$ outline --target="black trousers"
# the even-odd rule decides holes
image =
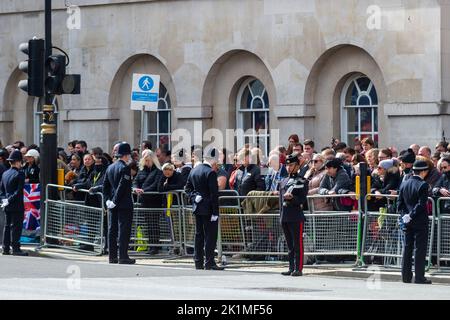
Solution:
[[[12,246],[14,252],[20,251],[20,239],[22,232],[24,214],[22,211],[18,212],[10,212],[5,211],[5,221],[3,237],[3,252],[10,252],[10,246]]]
[[[132,223],[133,213],[133,209],[113,209],[109,211],[109,228],[108,232],[109,244],[109,258],[113,259],[117,258],[117,249],[119,249],[119,259],[128,259],[128,248],[130,240],[131,234]],[[119,245],[117,245],[117,238],[119,241]]]
[[[214,256],[214,252],[216,245],[217,241],[218,229],[218,220],[214,222],[211,222],[211,216],[197,215],[195,217],[196,221],[195,242],[194,259],[196,267],[204,267],[202,266],[209,267],[215,265]]]
[[[302,271],[303,268],[304,258],[303,229],[304,222],[294,222],[282,223],[282,228],[284,233],[288,248],[289,266],[289,271]]]
[[[422,281],[425,277],[425,266],[426,256],[428,241],[428,222],[424,225],[416,226],[412,225],[408,227],[405,233],[405,240],[403,256],[402,267],[402,277],[403,281],[410,282],[412,279],[413,274],[412,271],[412,257],[414,248],[416,248],[414,256],[415,276],[415,281]]]
[[[106,252],[107,252],[108,248],[108,241],[109,243],[108,236],[108,213],[105,213],[103,217],[103,230],[105,241],[103,247],[103,251]]]

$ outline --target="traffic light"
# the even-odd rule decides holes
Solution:
[[[61,95],[62,94],[80,94],[80,75],[76,74],[66,74],[66,55],[52,55],[47,58],[46,62],[46,66],[48,74],[45,83],[46,92],[49,94]]]
[[[62,94],[62,84],[66,71],[66,59],[65,55],[52,55],[47,58],[46,63],[46,68],[48,72],[47,78],[45,80],[45,86],[47,94],[53,94],[58,95]]]
[[[21,80],[18,85],[19,88],[27,92],[29,96],[41,97],[43,96],[44,72],[44,55],[45,51],[44,44],[44,39],[39,39],[34,38],[25,43],[20,44],[19,50],[28,55],[28,60],[20,62],[19,67],[20,70],[28,74],[28,80]]]

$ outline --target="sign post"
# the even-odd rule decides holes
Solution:
[[[141,143],[144,139],[144,137],[145,111],[156,112],[158,108],[159,92],[160,82],[160,75],[140,74],[133,74],[132,86],[131,93],[131,110],[137,110],[141,111],[141,126],[140,135]]]

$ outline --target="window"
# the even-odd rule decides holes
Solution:
[[[269,152],[269,101],[267,92],[262,82],[256,79],[247,79],[242,85],[237,98],[237,128],[244,130],[244,135],[240,137],[238,135],[238,145],[249,143],[253,146],[259,147],[266,156]]]
[[[144,132],[146,132],[146,139],[151,141],[153,148],[155,149],[165,144],[169,148],[171,147],[171,143],[170,139],[171,133],[171,104],[170,97],[166,88],[161,82],[160,84],[160,90],[158,104],[158,108],[157,112],[145,112]]]
[[[379,138],[378,127],[378,98],[376,89],[371,80],[363,75],[358,75],[351,78],[344,87],[341,98],[341,139],[345,142],[351,144],[355,138],[362,139],[368,137],[372,138],[377,143]]]

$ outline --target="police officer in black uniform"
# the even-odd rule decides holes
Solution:
[[[103,193],[109,213],[109,263],[132,264],[136,263],[135,259],[130,259],[128,255],[128,249],[131,233],[133,213],[131,170],[128,165],[131,161],[131,146],[127,143],[121,143],[118,148],[116,156],[118,160],[108,167],[103,186]],[[119,260],[117,257],[117,238],[119,235]]]
[[[3,255],[10,255],[10,247],[11,245],[13,250],[12,254],[18,256],[26,256],[29,254],[20,250],[20,239],[22,231],[24,212],[23,190],[25,182],[25,175],[21,169],[22,163],[22,153],[18,150],[14,150],[7,160],[11,165],[10,169],[3,173],[1,182],[0,191],[2,201],[1,208],[5,211],[6,220],[3,237]]]
[[[218,230],[219,209],[218,194],[218,189],[217,174],[211,167],[218,162],[219,154],[218,149],[212,149],[206,153],[204,162],[192,169],[189,175],[185,190],[189,197],[193,206],[193,212],[196,222],[194,259],[196,269],[217,270],[223,270],[224,268],[217,265],[214,260],[214,251],[216,246]]]
[[[303,241],[303,229],[305,218],[303,212],[303,206],[307,203],[308,183],[299,172],[300,166],[300,162],[296,154],[292,154],[286,160],[286,164],[289,176],[281,181],[279,186],[280,212],[280,218],[282,227],[286,240],[289,252],[289,271],[281,273],[282,275],[289,276],[302,276],[304,250]]]
[[[427,210],[428,192],[428,185],[424,180],[428,173],[429,167],[425,161],[416,161],[413,166],[413,176],[401,184],[400,188],[398,202],[398,212],[401,216],[400,223],[405,233],[405,240],[402,267],[402,279],[404,283],[411,283],[413,274],[411,269],[412,267],[412,256],[414,248],[416,248],[414,259],[415,263],[415,283],[424,284],[431,284],[431,281],[425,278],[425,264],[428,239],[428,227],[429,222]]]

